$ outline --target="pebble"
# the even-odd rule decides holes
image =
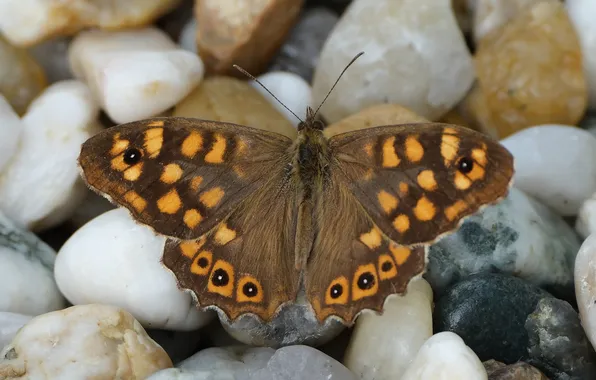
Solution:
[[[529,364],[524,362],[519,362],[508,365],[491,359],[483,363],[488,375],[488,380],[549,380],[541,371]]]
[[[584,239],[596,231],[596,192],[592,196],[584,201],[581,206],[575,222],[575,228],[578,234]]]
[[[174,369],[166,369],[152,375],[147,380],[188,380],[192,379],[251,380],[291,380],[298,379],[321,380],[356,380],[355,376],[339,362],[312,347],[301,345],[280,348],[276,351],[270,348],[231,347],[223,348],[211,348],[204,350],[185,360]]]
[[[124,310],[112,306],[92,304],[72,307],[38,316],[27,323],[17,334],[13,341],[0,352],[0,379],[83,379],[87,378],[132,380],[145,378],[161,369],[172,367],[172,362],[163,349],[152,340],[134,317]]]
[[[53,272],[56,255],[55,251],[38,238],[35,234],[21,228],[0,212],[0,312],[9,312],[34,316],[63,308],[65,301],[58,289],[53,276]]]
[[[423,345],[432,336],[432,318],[433,294],[430,285],[423,278],[410,282],[406,296],[394,296],[387,299],[384,306],[383,314],[363,313],[357,319],[343,362],[359,379],[389,380],[401,377]]]
[[[35,45],[28,49],[28,51],[31,55],[43,69],[49,83],[54,83],[59,81],[73,79],[74,77],[70,68],[70,64],[68,58],[68,49],[72,39],[71,37],[57,37]]]
[[[57,36],[71,35],[87,28],[95,28],[115,30],[138,27],[149,24],[178,4],[179,0],[132,0],[121,2],[110,2],[91,0],[70,0],[66,2],[49,0],[3,0],[0,4],[0,30],[13,44],[21,46],[31,46]]]
[[[474,73],[472,59],[451,8],[450,0],[427,0],[407,1],[379,0],[372,2],[368,0],[354,0],[342,16],[325,43],[313,78],[313,98],[315,104],[319,104],[330,90],[333,84],[347,64],[361,51],[365,53],[347,71],[322,108],[321,113],[330,124],[370,106],[383,103],[394,103],[399,104],[430,120],[437,120],[463,98],[474,81]]]
[[[291,72],[275,71],[271,71],[257,78],[279,101],[277,100],[255,81],[249,83],[263,96],[270,101],[272,105],[292,123],[294,127],[297,127],[300,121],[293,115],[295,114],[303,120],[306,120],[306,109],[313,106],[312,101],[312,91],[310,85],[303,79],[299,76]],[[285,105],[289,110],[282,106]]]
[[[462,106],[465,110],[466,117],[470,119],[476,128],[496,138],[504,138],[522,129],[532,126],[549,123],[556,124],[575,125],[581,118],[586,110],[587,100],[587,84],[582,65],[582,53],[577,35],[564,7],[560,1],[543,1],[525,9],[516,17],[480,40],[475,55],[475,69],[478,82],[465,99]]]
[[[575,263],[575,288],[577,299],[577,303],[583,327],[586,332],[587,336],[594,347],[596,347],[596,234],[591,234],[583,243],[577,255]]]
[[[85,80],[109,117],[117,123],[125,123],[158,115],[173,106],[186,96],[201,82],[204,72],[203,63],[198,56],[175,45],[164,32],[152,27],[143,29],[114,32],[92,30],[79,33],[70,46],[69,57],[71,68],[76,78]]]
[[[276,56],[269,70],[272,71],[288,71],[297,74],[310,83],[316,66],[319,61],[319,55],[324,44],[339,18],[336,13],[324,7],[316,7],[314,8],[308,8],[301,14],[300,18]]]
[[[575,27],[582,49],[583,63],[584,69],[588,84],[589,90],[589,108],[596,110],[596,25],[593,17],[596,13],[596,2],[592,0],[566,0],[565,5],[569,16]]]
[[[22,126],[19,146],[10,163],[0,175],[0,209],[10,218],[18,224],[35,231],[46,229],[55,226],[68,219],[85,196],[86,186],[81,182],[77,161],[80,145],[99,130],[97,122],[98,108],[88,87],[78,80],[58,82],[47,88],[31,105],[21,120]]]
[[[435,332],[451,331],[459,335],[482,361],[492,359],[509,364],[522,360],[531,363],[550,377],[568,376],[580,379],[587,379],[596,377],[596,356],[582,328],[578,315],[569,303],[555,298],[545,291],[519,278],[500,274],[478,274],[461,281],[449,289],[437,300],[433,317]]]
[[[470,380],[486,380],[487,376],[486,371],[481,362],[476,355],[464,342],[458,335],[451,332],[441,332],[430,337],[423,345],[401,378],[401,380],[435,380],[447,379]]]
[[[178,39],[178,44],[184,49],[188,51],[192,52],[196,54],[197,52],[197,44],[196,39],[198,24],[196,19],[193,18],[187,22],[182,29]]]
[[[203,0],[196,3],[195,14],[198,23],[197,42],[199,54],[205,63],[207,75],[225,75],[242,76],[232,65],[238,65],[253,75],[259,75],[266,69],[274,55],[282,44],[297,19],[303,4],[303,0],[254,0],[249,2],[237,1],[223,3],[219,0]]]
[[[473,33],[475,41],[480,41],[488,34],[506,24],[517,16],[526,8],[540,2],[554,0],[475,0],[473,19]]]
[[[548,124],[531,127],[518,132],[500,141],[513,155],[515,160],[514,186],[539,200],[563,216],[572,216],[577,215],[583,202],[596,192],[596,137],[587,131],[579,128],[567,125]]]
[[[15,111],[20,115],[24,114],[31,102],[46,88],[47,84],[46,76],[42,68],[31,55],[26,50],[13,46],[0,34],[0,94],[4,96],[9,102]]]
[[[2,349],[11,342],[17,333],[20,328],[24,326],[27,322],[31,320],[32,316],[17,313],[5,312],[0,312],[0,350]]]
[[[56,281],[62,293],[74,305],[93,303],[100,303],[118,306],[127,310],[145,327],[172,330],[194,330],[206,325],[213,317],[213,312],[201,312],[195,306],[191,295],[178,289],[174,276],[161,263],[161,256],[163,252],[164,237],[155,235],[149,228],[134,222],[126,209],[117,208],[95,218],[74,233],[62,247],[57,257],[54,270]]]
[[[0,177],[5,167],[9,164],[9,162],[17,151],[22,131],[22,124],[20,118],[15,112],[6,98],[0,93]]]
[[[292,123],[265,97],[245,80],[222,76],[214,76],[205,79],[200,85],[175,107],[172,116],[189,117],[197,118],[206,120],[221,121],[243,125],[279,133],[291,137],[296,136],[297,132]]]
[[[546,288],[559,296],[573,301],[573,274],[575,257],[580,246],[580,242],[573,230],[562,218],[539,202],[526,195],[523,191],[512,188],[507,197],[497,204],[485,208],[478,213],[466,219],[457,232],[444,238],[432,245],[429,251],[429,262],[424,276],[430,283],[436,294],[441,294],[451,285],[475,273],[500,272],[518,276],[538,286]]]

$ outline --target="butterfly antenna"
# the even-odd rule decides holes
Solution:
[[[334,89],[346,71],[358,58],[364,54],[364,52],[360,52],[349,62],[340,74],[335,82],[325,97],[316,110],[313,115],[313,119]]]
[[[255,77],[242,68],[235,64],[234,63],[233,67],[257,83],[278,102],[287,110],[293,115],[303,124],[303,120],[296,114],[290,109],[268,89]]]

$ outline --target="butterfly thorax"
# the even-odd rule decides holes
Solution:
[[[300,130],[297,138],[291,149],[293,156],[292,165],[293,173],[297,178],[303,189],[305,198],[310,198],[312,194],[317,188],[321,188],[328,176],[328,169],[330,161],[330,153],[327,141],[321,130],[315,128],[307,127]]]

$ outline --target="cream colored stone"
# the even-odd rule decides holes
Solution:
[[[596,15],[596,1],[592,0],[566,0],[565,5],[569,16],[574,25],[577,34],[582,48],[583,65],[589,88],[589,108],[596,110]]]
[[[576,297],[581,323],[589,340],[594,348],[596,345],[596,234],[590,234],[582,244],[575,260],[575,267],[574,276]]]
[[[0,95],[0,175],[8,164],[16,152],[17,151],[23,126],[19,117],[12,108],[4,96]]]
[[[358,317],[343,363],[356,374],[358,379],[375,380],[388,380],[399,379],[415,356],[422,345],[432,334],[432,310],[433,296],[431,287],[426,280],[421,278],[411,282],[408,286],[408,293],[402,297],[393,296],[385,302],[383,315],[364,313]]]
[[[297,132],[290,121],[274,107],[271,103],[246,81],[229,77],[216,76],[205,79],[192,93],[176,106],[172,116],[190,117],[208,120],[221,121],[243,125],[279,133],[291,137],[296,136]]]
[[[475,40],[479,41],[486,35],[504,25],[509,21],[517,16],[525,8],[544,1],[560,1],[558,0],[475,0],[474,21],[473,31]]]
[[[164,368],[171,368],[173,364],[164,350],[149,337],[141,325],[125,310],[106,305],[90,304],[91,305],[74,306],[66,309],[45,314],[32,319],[19,331],[13,341],[0,352],[0,379],[100,379],[141,380]]]
[[[131,28],[147,25],[177,5],[180,0],[126,0],[116,1],[94,0],[2,0],[0,4],[0,30],[13,44],[23,46],[30,46],[55,36],[66,35],[72,35],[85,28],[96,28],[113,30]]]
[[[321,109],[321,113],[329,123],[334,123],[367,107],[382,103],[399,104],[430,120],[437,120],[463,98],[472,84],[474,77],[472,59],[451,8],[450,0],[355,0],[345,12],[324,45],[314,76],[313,85],[314,104],[319,104],[326,95],[341,72],[354,56],[361,51],[365,52],[346,72]]]

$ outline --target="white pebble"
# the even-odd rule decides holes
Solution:
[[[192,91],[203,80],[204,66],[198,55],[179,48],[162,32],[152,27],[141,30],[116,32],[92,31],[79,34],[72,44],[69,52],[71,67],[76,76],[85,80],[99,100],[103,109],[117,123],[129,122],[158,115],[173,106]]]
[[[447,379],[470,380],[487,380],[488,376],[481,361],[476,355],[464,342],[457,334],[447,331],[435,334],[431,337],[423,344],[415,358],[402,376],[400,380],[440,380]]]
[[[513,155],[515,159],[515,165],[514,186],[539,200],[564,216],[577,215],[583,202],[596,192],[596,137],[587,131],[572,126],[549,124],[524,129],[500,141]]]
[[[265,87],[287,107],[302,119],[306,119],[306,110],[308,106],[312,106],[312,91],[310,85],[301,77],[293,73],[280,71],[265,73],[257,78]],[[300,122],[293,114],[284,107],[260,85],[253,80],[249,83],[266,98],[270,101],[273,106],[280,112],[295,126]]]
[[[590,234],[583,243],[575,259],[575,269],[574,276],[576,296],[581,322],[587,336],[593,346],[596,347],[596,234]]]
[[[8,378],[31,379],[143,379],[162,369],[172,367],[172,362],[163,349],[150,338],[140,324],[125,310],[106,305],[85,305],[73,307],[39,316],[28,322],[17,334],[13,341],[0,352],[0,377],[5,378],[2,374],[11,374]]]
[[[193,17],[188,21],[182,29],[180,33],[178,42],[181,47],[186,50],[197,54],[197,41],[196,37],[197,33],[198,25],[196,18]]]
[[[165,238],[154,234],[149,228],[133,221],[127,210],[119,208],[107,212],[95,218],[74,233],[61,249],[57,257],[54,271],[57,284],[61,291],[72,304],[101,303],[116,305],[127,310],[146,327],[176,330],[192,330],[202,327],[213,319],[213,312],[200,312],[194,305],[191,295],[178,289],[175,278],[171,272],[161,264],[161,259]]]
[[[451,0],[354,0],[341,18],[324,45],[314,76],[313,85],[314,104],[320,104],[341,72],[354,56],[361,51],[365,53],[347,71],[320,111],[329,123],[334,123],[367,107],[381,103],[395,103],[406,107],[429,120],[437,120],[460,101],[472,85],[475,75],[471,56],[451,8]]]
[[[584,239],[596,231],[596,192],[588,199],[583,202],[578,213],[575,224],[575,228],[579,235]]]
[[[4,96],[0,93],[0,176],[6,165],[16,152],[23,126],[19,117],[8,102]]]
[[[596,14],[596,1],[592,0],[566,0],[565,4],[569,16],[574,25],[582,49],[583,65],[588,84],[589,92],[589,108],[596,110],[596,24],[594,21]]]
[[[80,178],[77,160],[81,144],[98,131],[97,117],[99,110],[87,86],[79,81],[71,80],[56,83],[46,89],[37,99],[32,102],[22,120],[21,142],[9,165],[0,176],[0,207],[12,220],[30,229],[38,230],[55,226],[68,218],[83,199],[86,189]]]
[[[73,79],[73,74],[71,71],[68,59],[68,50],[71,39],[66,37],[58,37],[36,45],[27,50],[40,65],[41,65],[49,83],[53,83],[59,81]]]
[[[400,378],[422,345],[432,334],[432,308],[433,296],[431,287],[426,280],[421,278],[411,282],[408,287],[408,293],[404,296],[392,296],[385,302],[383,315],[364,313],[358,318],[348,347],[344,359],[344,364],[361,379],[368,380],[389,380]]]
[[[24,326],[27,322],[31,320],[32,316],[16,313],[4,312],[0,312],[0,351],[8,344],[12,341],[20,328]]]

